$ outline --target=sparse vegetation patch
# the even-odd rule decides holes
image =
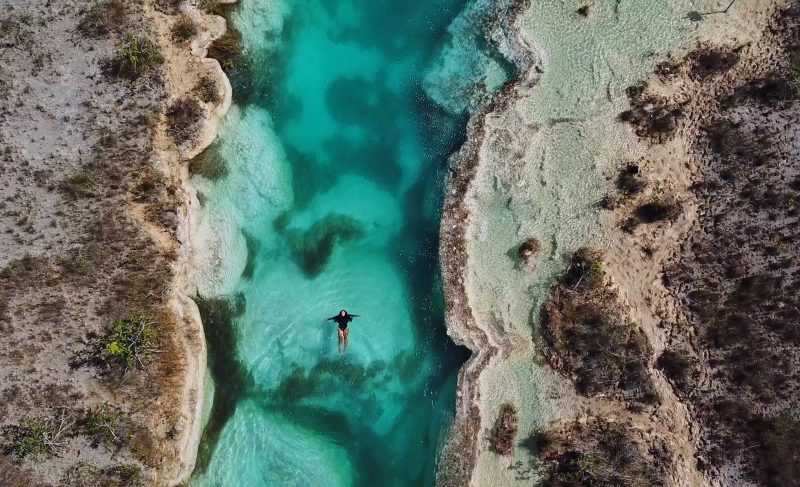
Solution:
[[[155,328],[155,323],[150,317],[136,313],[129,319],[121,319],[115,320],[108,330],[103,340],[103,349],[104,357],[107,361],[120,363],[124,366],[126,371],[130,368],[136,366],[144,367],[146,361],[159,352],[157,334]]]
[[[508,455],[512,452],[515,445],[518,426],[518,418],[516,409],[513,405],[506,403],[501,406],[499,415],[496,423],[491,433],[490,440],[493,449],[498,453],[502,455]]]
[[[648,371],[652,350],[645,335],[634,323],[630,322],[618,300],[618,294],[608,286],[599,252],[584,247],[573,255],[570,268],[559,284],[555,286],[542,311],[541,333],[548,359],[554,368],[564,373],[573,380],[579,393],[588,396],[608,394],[627,402],[630,407],[636,408],[657,403],[659,399]]]
[[[197,35],[197,27],[192,19],[186,14],[182,14],[172,27],[172,38],[178,41],[185,42]]]
[[[78,31],[87,36],[97,38],[104,36],[121,27],[125,19],[125,4],[120,0],[109,0],[105,1],[94,1],[82,10],[81,14],[81,18],[78,24]]]
[[[55,456],[64,444],[64,438],[67,432],[74,422],[69,421],[63,412],[59,419],[49,418],[23,418],[18,425],[6,426],[2,432],[5,439],[4,448],[5,454],[14,456],[19,459],[29,458],[33,460],[38,460]]]
[[[148,38],[137,35],[129,31],[116,46],[117,52],[117,57],[109,65],[110,71],[114,74],[120,77],[132,80],[136,80],[149,74],[157,68],[164,62],[164,58],[155,42]]]
[[[180,98],[172,104],[167,112],[168,127],[167,131],[176,143],[181,144],[187,141],[194,141],[199,135],[205,115],[205,109],[199,101],[193,98]]]
[[[83,432],[93,440],[95,446],[101,443],[110,446],[119,444],[124,437],[122,431],[120,420],[121,416],[121,412],[106,402],[98,407],[88,412],[83,419],[81,424]]]
[[[633,430],[625,425],[600,419],[591,419],[585,423],[575,421],[560,430],[540,433],[534,441],[538,448],[538,456],[544,467],[544,478],[542,484],[547,486],[616,487],[654,487],[668,485],[666,473],[671,458],[668,451],[663,454],[650,452],[654,448],[649,448],[635,438]]]

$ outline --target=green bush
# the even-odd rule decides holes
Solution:
[[[157,335],[152,319],[144,315],[136,313],[129,319],[116,319],[107,331],[103,344],[104,351],[106,358],[124,364],[126,370],[134,365],[144,366],[144,360],[151,358],[154,354],[159,352]]]
[[[129,79],[134,80],[138,79],[150,73],[165,61],[157,45],[151,40],[147,38],[138,36],[131,32],[127,32],[122,40],[117,45],[117,58],[112,64],[112,72],[118,76]]]

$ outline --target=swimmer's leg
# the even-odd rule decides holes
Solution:
[[[349,329],[345,329],[343,334],[344,336],[344,352],[345,354],[349,343],[348,339],[349,333]]]
[[[343,331],[340,329],[338,329],[338,348],[340,355],[342,352],[341,347],[343,340],[345,336]],[[345,347],[346,349],[346,344]]]

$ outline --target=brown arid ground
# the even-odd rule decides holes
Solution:
[[[217,121],[230,104],[230,88],[216,61],[204,58],[208,44],[225,33],[225,19],[170,0],[99,1],[39,0],[27,2],[0,1],[0,199],[0,485],[175,485],[187,479],[193,468],[199,434],[205,346],[197,308],[187,296],[192,290],[188,261],[194,193],[187,183],[187,160],[202,150],[214,137]]]
[[[798,5],[777,4],[750,42],[701,43],[683,58],[660,63],[644,83],[630,87],[631,109],[619,115],[648,146],[646,159],[620,162],[618,174],[612,176],[617,192],[602,201],[604,224],[616,228],[612,246],[602,258],[604,271],[614,292],[600,297],[606,308],[617,293],[653,351],[648,360],[636,366],[652,380],[659,404],[647,415],[606,408],[602,403],[621,394],[610,391],[592,410],[593,416],[576,425],[560,425],[541,434],[539,450],[547,481],[561,485],[589,485],[602,480],[618,485],[796,485],[800,460],[798,447],[800,390],[798,334],[800,282],[797,237],[800,161],[797,154],[798,116]],[[581,395],[594,395],[614,363],[621,364],[623,375],[610,381],[624,390],[630,386],[631,346],[609,347],[617,331],[584,309],[593,297],[570,308],[575,292],[559,283],[545,310],[555,307],[591,331],[572,328],[564,351],[554,354],[569,365],[576,357],[595,365],[572,375]],[[546,324],[543,328],[545,351],[551,334]]]
[[[737,2],[737,14],[716,14],[700,20],[698,42],[686,53],[660,63],[646,79],[627,90],[631,108],[619,114],[619,123],[627,124],[645,149],[635,157],[619,160],[614,174],[603,174],[609,182],[609,195],[597,203],[606,240],[567,257],[567,272],[558,280],[544,305],[537,344],[544,358],[541,364],[567,380],[571,390],[564,397],[576,407],[532,437],[509,440],[504,429],[502,455],[511,448],[528,448],[544,485],[778,485],[797,485],[800,461],[800,300],[800,256],[797,227],[800,210],[800,108],[800,50],[798,1]],[[503,351],[475,321],[464,289],[466,257],[465,230],[471,217],[465,198],[479,164],[487,123],[502,118],[510,99],[523,95],[525,87],[521,81],[507,86],[489,108],[471,121],[469,139],[452,166],[442,225],[442,256],[450,334],[476,352],[461,372],[457,421],[439,480],[446,485],[474,484],[475,451],[489,450],[496,442],[502,415],[486,420],[480,412],[479,378],[486,363]],[[517,253],[524,260],[530,252],[526,241]],[[510,404],[515,411],[525,410],[526,404]]]

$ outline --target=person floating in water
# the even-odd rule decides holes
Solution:
[[[338,314],[326,319],[334,321],[338,324],[338,345],[339,353],[345,353],[348,345],[348,336],[349,334],[348,325],[354,318],[360,315],[351,315],[345,310],[341,310]],[[344,342],[344,351],[342,351],[342,342]]]

